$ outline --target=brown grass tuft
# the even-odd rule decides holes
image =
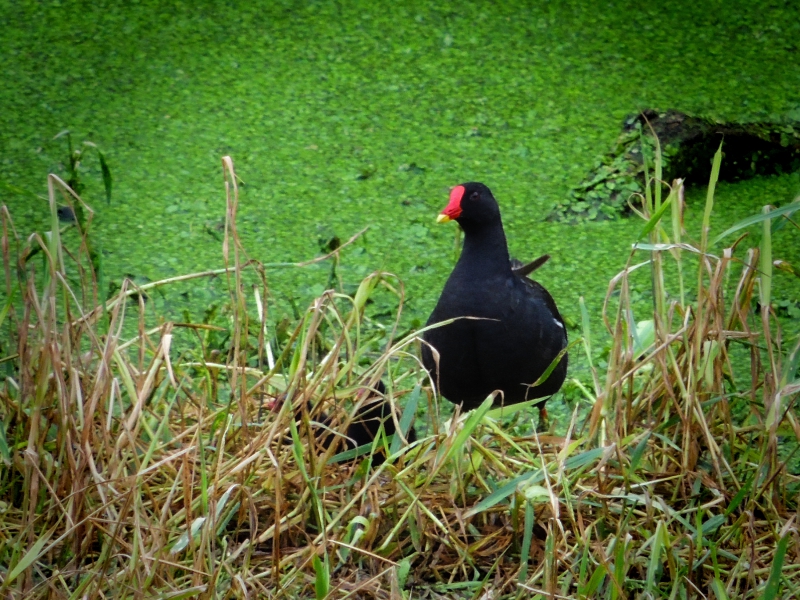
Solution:
[[[655,184],[645,203],[645,238],[608,289],[605,312],[611,342],[606,375],[600,375],[586,317],[583,341],[595,380],[580,384],[593,406],[585,425],[574,416],[564,437],[508,434],[489,405],[444,421],[418,362],[416,335],[380,342],[363,324],[364,305],[379,285],[403,299],[402,283],[382,271],[366,277],[352,297],[329,290],[311,304],[278,347],[267,327],[270,298],[266,277],[272,267],[248,259],[236,233],[237,186],[231,159],[223,159],[227,202],[223,269],[140,286],[128,281],[102,304],[94,271],[89,219],[77,224],[79,242],[68,245],[60,235],[56,201],[81,202],[57,176],[48,176],[52,227],[48,237],[18,238],[7,210],[2,211],[6,302],[0,317],[4,341],[0,452],[0,592],[7,598],[307,598],[482,598],[789,597],[800,588],[797,519],[797,477],[786,468],[800,435],[796,412],[799,343],[787,344],[769,307],[770,258],[768,214],[760,248],[714,248],[707,239],[713,184],[700,244],[686,243],[682,226],[682,182],[674,182],[664,203]],[[387,400],[398,404],[397,425],[405,432],[418,407],[435,423],[416,441],[378,439],[391,458],[374,468],[366,455],[352,460],[339,440],[326,449],[319,443],[324,411],[330,431],[341,432],[380,379],[387,384]],[[158,322],[145,301],[147,291],[185,279],[225,275],[230,291],[228,338],[223,346],[210,342],[219,325]],[[631,300],[644,281],[654,295],[650,306]],[[197,348],[176,347],[177,332],[193,334]],[[661,223],[668,210],[673,215],[671,232]]]

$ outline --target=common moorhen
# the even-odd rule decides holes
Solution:
[[[373,397],[367,398],[356,412],[343,435],[334,433],[331,429],[335,424],[331,416],[321,412],[316,415],[314,421],[317,425],[313,427],[313,436],[319,448],[326,450],[339,438],[344,438],[338,447],[338,453],[353,449],[372,443],[378,435],[382,426],[387,437],[397,434],[395,423],[392,413],[392,407],[386,395],[386,389],[384,383],[379,380],[374,388],[365,388],[365,393],[374,392]],[[377,466],[383,463],[386,457],[382,447],[378,447],[371,459],[371,465]],[[270,404],[270,409],[274,411],[279,410],[286,396],[282,395]],[[416,442],[416,433],[413,425],[406,434],[405,439],[410,443]],[[310,412],[313,408],[313,404],[308,400],[306,407]],[[295,416],[296,422],[300,422],[301,416],[298,412]]]
[[[379,380],[375,387],[376,397],[367,400],[358,410],[346,430],[346,437],[344,447],[341,451],[349,450],[372,443],[378,435],[382,425],[387,437],[398,434],[392,412],[392,407],[388,399],[385,384]],[[375,466],[382,464],[386,458],[383,448],[379,447],[372,456],[371,463]],[[405,439],[410,443],[416,442],[416,433],[413,425],[406,434]],[[328,448],[333,441],[333,437],[329,435],[322,439],[323,447]],[[330,417],[325,417],[325,425],[330,425]],[[399,419],[399,414],[394,417]]]
[[[429,325],[452,319],[457,320],[424,332],[422,354],[423,363],[442,396],[467,410],[477,407],[495,390],[501,390],[494,405],[507,405],[551,395],[558,391],[565,379],[568,361],[565,353],[546,381],[536,386],[532,386],[567,345],[566,328],[552,297],[543,286],[526,276],[548,259],[546,255],[526,265],[510,260],[498,204],[488,187],[481,183],[471,182],[453,187],[448,204],[438,217],[437,222],[457,221],[465,233],[462,252],[427,323]],[[438,364],[432,348],[438,352]]]

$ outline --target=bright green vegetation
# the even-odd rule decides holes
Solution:
[[[578,296],[585,295],[592,315],[597,317],[604,286],[638,225],[627,223],[568,226],[543,222],[543,218],[616,139],[622,118],[642,107],[666,107],[728,119],[764,119],[798,110],[800,10],[793,4],[765,5],[743,1],[670,4],[668,11],[630,1],[600,8],[591,2],[477,4],[285,2],[220,7],[219,3],[58,3],[45,6],[6,2],[0,12],[0,77],[0,180],[44,196],[44,173],[63,170],[65,143],[51,138],[64,129],[98,144],[106,154],[115,179],[112,204],[105,205],[98,161],[85,161],[86,200],[100,213],[94,227],[108,279],[133,274],[141,282],[220,266],[219,157],[230,153],[244,182],[239,231],[253,257],[266,262],[302,260],[319,253],[318,238],[347,237],[369,225],[369,233],[343,260],[345,281],[353,281],[379,267],[400,275],[407,287],[406,317],[425,318],[452,263],[454,227],[435,227],[434,217],[444,204],[449,186],[471,179],[488,183],[501,203],[513,253],[526,260],[548,251],[554,258],[538,275],[570,319],[579,321]],[[768,203],[782,204],[800,193],[800,179],[791,176],[720,186],[714,218],[727,225]],[[269,273],[271,290],[279,301],[296,296],[300,308],[327,285],[328,266]],[[0,190],[21,231],[47,227],[47,203]],[[197,313],[217,297],[202,285],[160,301],[159,311],[178,319],[185,305]],[[274,319],[291,312],[283,301]],[[690,208],[699,201],[689,192]]]

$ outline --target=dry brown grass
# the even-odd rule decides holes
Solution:
[[[610,284],[605,314],[613,340],[606,371],[583,389],[594,406],[586,424],[574,417],[564,437],[508,434],[489,405],[445,421],[418,364],[415,336],[396,340],[378,353],[361,328],[364,305],[378,285],[391,290],[402,301],[402,286],[390,274],[376,273],[364,280],[353,298],[327,291],[308,308],[282,347],[273,347],[264,325],[269,301],[265,266],[248,260],[235,232],[237,196],[232,162],[223,160],[228,202],[224,254],[231,292],[229,342],[223,353],[206,345],[210,325],[163,323],[149,328],[143,290],[128,283],[102,307],[99,301],[87,230],[71,249],[60,237],[55,201],[79,202],[56,176],[49,176],[53,234],[21,240],[3,211],[6,305],[0,318],[9,348],[0,396],[3,430],[0,487],[0,589],[7,598],[423,598],[473,598],[794,597],[800,588],[797,478],[787,471],[785,449],[796,449],[800,433],[795,410],[799,345],[786,346],[764,296],[771,259],[758,261],[769,248],[711,250],[706,231],[696,246],[680,240],[681,185],[676,182],[662,212],[658,193],[646,203],[649,262],[629,264]],[[398,424],[405,431],[419,404],[431,418],[431,429],[414,443],[381,439],[391,458],[376,468],[313,442],[312,425],[323,410],[333,416],[332,428],[340,430],[379,379],[386,380],[390,402],[402,401]],[[630,293],[637,273],[649,272],[656,300],[648,319],[634,320]],[[196,332],[200,350],[193,355],[173,342],[178,327]],[[668,294],[666,261],[678,265],[680,294]],[[674,219],[671,236],[659,221],[671,205]],[[583,340],[590,362],[595,355],[586,320]],[[264,401],[278,398],[280,410],[263,411]],[[697,266],[695,282],[690,286],[685,272]]]

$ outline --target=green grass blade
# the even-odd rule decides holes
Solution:
[[[12,287],[9,294],[3,307],[0,311],[0,327],[2,326],[12,306],[16,296],[17,289],[16,287]]]
[[[726,521],[727,517],[724,513],[719,515],[715,515],[711,517],[702,524],[702,529],[697,531],[696,537],[696,541],[699,541],[699,537],[702,535],[714,534]]]
[[[666,211],[672,204],[674,200],[674,194],[670,194],[667,199],[652,215],[648,220],[638,237],[637,240],[641,240],[651,233],[663,216]]]
[[[791,351],[789,351],[782,361],[782,370],[780,382],[781,389],[789,385],[792,379],[798,371],[798,367],[800,366],[800,337],[797,343]]]
[[[580,540],[582,547],[578,578],[578,589],[581,590],[581,586],[585,586],[586,578],[590,562],[589,555],[589,551],[592,533],[592,529],[590,528],[586,530],[586,538]]]
[[[527,401],[518,403],[511,405],[494,408],[487,413],[487,417],[491,419],[498,419],[509,416],[543,402],[541,398],[538,398]]]
[[[630,473],[636,473],[638,469],[645,450],[652,433],[648,431],[642,439],[637,445],[631,457],[630,468]]]
[[[7,587],[13,581],[23,572],[29,567],[41,556],[43,548],[50,538],[50,532],[38,538],[36,541],[21,558],[8,575],[3,583],[3,588]]]
[[[710,230],[710,219],[714,203],[715,189],[718,181],[721,164],[723,141],[721,141],[713,159],[711,172],[708,187],[701,232],[701,244],[700,248],[702,252],[705,252],[708,246],[708,234]]]
[[[217,502],[215,510],[215,519],[219,519],[221,516],[225,506],[230,498],[232,492],[237,489],[238,485],[232,485],[227,489]]]
[[[315,573],[315,593],[317,600],[322,600],[327,597],[330,590],[330,572],[327,554],[325,556],[325,560],[320,560],[319,556],[315,555],[313,558],[313,566]]]
[[[411,562],[409,558],[405,558],[398,562],[397,569],[397,574],[398,582],[400,589],[404,588],[410,572],[411,566]]]
[[[551,362],[539,378],[529,387],[535,387],[546,381],[555,369],[561,362],[564,356],[577,344],[583,342],[580,338],[572,341],[567,347],[563,348],[555,358]]]
[[[763,229],[760,247],[760,272],[759,277],[760,283],[759,290],[762,309],[769,307],[771,301],[772,281],[772,240],[770,219],[764,219],[762,223]],[[769,206],[764,206],[762,215],[769,215],[771,211]]]
[[[463,447],[469,437],[493,405],[494,397],[490,396],[477,408],[470,413],[463,427],[456,436],[452,444],[446,448],[446,453],[441,459],[441,463],[445,462]]]
[[[0,459],[7,465],[12,464],[12,456],[10,448],[8,442],[6,434],[6,424],[4,420],[0,418]]]
[[[535,521],[535,511],[532,503],[526,500],[525,505],[523,540],[520,557],[520,569],[518,581],[522,583],[527,579],[527,573],[533,529]]]
[[[724,513],[726,516],[730,514],[737,509],[750,490],[753,482],[752,478],[748,480],[734,496],[730,502]]]
[[[292,449],[296,463],[302,475],[307,482],[310,480],[309,474],[304,461],[304,448],[299,433],[295,419],[291,419],[289,423],[292,442]]]
[[[494,506],[507,498],[513,494],[521,484],[528,482],[535,483],[539,481],[543,481],[544,477],[541,470],[537,470],[519,476],[514,478],[490,494],[471,509],[465,512],[464,518],[469,518]]]
[[[660,143],[658,136],[654,134],[653,138],[655,146],[654,151],[654,180],[654,205],[656,210],[660,209],[662,200],[663,160]]]
[[[592,342],[589,313],[583,296],[579,296],[579,304],[581,315],[581,321],[584,347],[590,366],[592,365]]]
[[[646,590],[655,598],[654,592],[657,584],[656,580],[656,576],[661,565],[661,559],[662,553],[666,550],[665,545],[666,529],[663,521],[659,520],[654,534],[651,539],[651,543],[650,547],[651,551],[646,578]]]
[[[418,383],[414,388],[407,402],[400,419],[400,431],[404,437],[407,435],[416,412],[419,399],[421,395],[421,385]],[[390,448],[390,454],[394,454],[401,449],[402,440],[399,435],[394,435]]]
[[[728,600],[729,597],[721,578],[721,570],[718,563],[717,556],[717,546],[712,544],[708,545],[711,554],[713,574],[714,576],[711,582],[711,587],[718,600]]]
[[[626,568],[625,553],[626,544],[624,535],[616,538],[614,556],[614,577],[620,587],[624,586]],[[619,587],[615,585],[611,587],[611,598],[614,600],[619,597]]]
[[[564,466],[565,470],[577,469],[592,463],[596,460],[600,459],[606,450],[603,446],[585,451],[569,458],[565,461]]]
[[[474,515],[489,509],[510,496],[521,484],[525,483],[532,485],[544,480],[544,472],[540,469],[519,476],[511,480],[507,483],[485,498],[471,509],[465,512],[464,518],[469,518]],[[592,463],[603,455],[606,449],[601,447],[592,449],[571,457],[566,460],[564,464],[565,471],[580,468]]]
[[[785,533],[778,543],[774,557],[770,575],[764,590],[763,600],[773,600],[778,597],[779,591],[779,586],[790,537],[790,533]]]
[[[202,435],[198,437],[198,453],[200,461],[200,476],[201,480],[200,484],[202,513],[204,514],[208,514],[208,508],[209,504],[208,491],[209,484],[208,479],[208,468],[205,453],[206,449]],[[209,438],[211,438],[211,434],[209,434]]]
[[[194,519],[190,525],[186,529],[179,537],[170,549],[170,553],[174,555],[177,554],[186,548],[192,540],[196,539],[202,527],[206,521],[206,517],[199,517]]]
[[[364,279],[359,286],[354,297],[353,302],[354,306],[353,315],[354,318],[361,314],[367,301],[372,294],[377,284],[379,283],[380,277],[376,276],[371,276]]]
[[[648,214],[652,214],[656,211],[653,203],[651,183],[649,169],[650,160],[649,151],[646,141],[643,128],[640,128],[640,146],[643,160],[645,201],[645,205]]]
[[[751,226],[785,215],[790,215],[800,209],[800,196],[791,203],[766,213],[762,213],[748,217],[738,222],[722,233],[713,240],[712,245],[715,245],[724,238],[731,234]]]
[[[714,578],[711,582],[711,587],[715,595],[717,600],[729,600],[729,597],[721,580],[718,574]]]
[[[604,565],[600,564],[593,573],[587,584],[583,588],[579,588],[578,594],[579,598],[583,598],[587,599],[600,597],[596,593],[602,584],[607,573],[607,569]]]
[[[686,301],[685,284],[683,274],[683,270],[682,251],[680,246],[682,242],[683,224],[683,211],[684,183],[682,179],[678,179],[674,181],[667,200],[671,206],[672,241],[678,245],[672,252],[677,267],[680,301],[680,306],[686,306]]]

